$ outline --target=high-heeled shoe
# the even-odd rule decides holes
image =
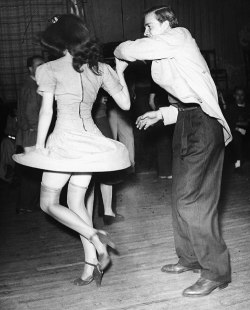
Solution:
[[[86,262],[84,263],[94,267],[93,274],[84,280],[80,278],[80,277],[73,281],[74,285],[83,286],[90,284],[93,280],[95,280],[97,288],[101,286],[102,277],[103,275],[103,271],[100,270],[99,265],[100,264],[93,264]]]
[[[94,244],[93,242],[93,238],[96,236],[98,236],[99,240],[103,245],[108,246],[116,250],[116,246],[114,242],[112,241],[110,236],[107,232],[103,231],[97,231],[89,240],[90,242]],[[103,253],[101,253],[99,254],[99,258],[100,270],[103,270],[110,264],[111,260],[111,259],[107,251]]]

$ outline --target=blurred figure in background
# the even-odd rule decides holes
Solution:
[[[35,146],[37,137],[38,123],[39,114],[41,106],[42,99],[41,95],[36,92],[38,87],[35,76],[37,68],[41,65],[45,63],[45,61],[43,57],[39,55],[35,55],[27,59],[27,66],[29,73],[21,88],[18,101],[18,130],[16,142],[18,146],[21,146],[24,152],[29,152],[30,149]],[[16,208],[16,213],[23,214],[38,211],[40,210],[39,201],[42,170],[26,166],[21,166],[20,192],[19,195]]]
[[[153,126],[154,136],[156,145],[157,155],[157,166],[158,178],[163,179],[172,179],[172,144],[174,129],[175,125],[173,124],[166,126],[165,127],[163,123],[159,122]],[[151,83],[149,100],[149,104],[152,110],[157,110],[161,107],[170,106],[168,99],[168,93],[151,79]]]
[[[124,144],[128,148],[131,165],[127,170],[127,174],[135,174],[135,152],[134,139],[133,124],[131,116],[130,111],[125,111],[121,109],[117,106],[112,98],[109,98],[108,103],[108,117],[113,137],[113,139],[117,140]],[[132,106],[136,98],[135,87],[135,78],[133,74],[126,74],[125,77],[128,87],[131,102]]]
[[[7,117],[6,127],[5,128],[4,133],[4,137],[1,142],[0,168],[0,178],[9,183],[13,180],[12,179],[14,172],[15,163],[12,157],[15,154],[16,150],[16,144],[17,122],[17,114],[16,103],[11,109]]]
[[[216,85],[217,92],[218,96],[218,102],[222,112],[224,113],[225,110],[227,106],[224,98],[223,94],[218,85]]]
[[[102,173],[94,173],[93,178],[95,181],[95,197],[97,201],[98,207],[98,213],[103,219],[104,225],[110,225],[114,223],[124,221],[124,217],[117,213],[116,214],[112,208],[114,186],[112,184],[112,176],[117,174],[113,172],[104,172]],[[113,139],[113,137],[109,122],[107,115],[107,108],[108,94],[104,90],[100,89],[97,97],[93,107],[92,113],[93,119],[96,125],[105,137]],[[101,210],[100,192],[101,190],[101,195],[103,203],[103,210]]]
[[[227,105],[225,112],[225,116],[227,120],[231,130],[233,136],[233,140],[230,146],[231,146],[233,154],[233,158],[235,167],[235,172],[241,174],[242,172],[241,167],[244,161],[244,154],[245,150],[244,149],[246,142],[246,134],[249,129],[250,119],[250,107],[248,102],[246,102],[246,95],[244,87],[237,86],[234,88],[233,97],[234,99],[232,103]]]

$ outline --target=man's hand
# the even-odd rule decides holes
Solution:
[[[141,129],[144,128],[144,130],[158,122],[161,118],[162,119],[160,111],[150,111],[152,112],[148,112],[137,118],[136,123],[137,128]]]

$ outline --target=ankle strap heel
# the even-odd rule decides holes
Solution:
[[[97,288],[101,286],[101,284],[103,273],[100,269],[99,262],[98,264],[94,264],[87,262],[84,263],[88,265],[95,267],[94,268],[92,275],[88,277],[88,278],[84,280],[80,278],[80,277],[75,280],[74,279],[74,284],[80,286],[84,286],[90,284],[94,279],[96,283]]]
[[[116,249],[116,247],[110,236],[107,232],[103,231],[96,231],[96,233],[90,237],[89,241],[96,246],[93,241],[93,239],[96,235],[97,236],[99,240],[105,247],[105,251],[101,252],[102,253],[98,252],[99,256],[98,261],[99,259],[100,269],[101,270],[103,270],[110,264],[111,260],[106,248],[108,246],[109,246],[114,249]]]

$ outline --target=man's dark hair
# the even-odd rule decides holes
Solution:
[[[238,90],[239,92],[239,90],[244,92],[245,94],[246,92],[246,91],[244,87],[242,86],[236,86],[235,88],[234,86],[233,93],[234,95]]]
[[[44,58],[40,55],[33,55],[35,56],[28,57],[27,60],[27,68],[32,67],[35,59],[40,59],[44,61]]]
[[[144,17],[150,13],[152,13],[152,12],[156,15],[156,19],[161,23],[165,22],[166,20],[169,21],[169,24],[171,28],[174,28],[178,26],[178,21],[175,15],[175,13],[173,9],[168,5],[161,5],[157,6],[154,6],[144,12]]]

